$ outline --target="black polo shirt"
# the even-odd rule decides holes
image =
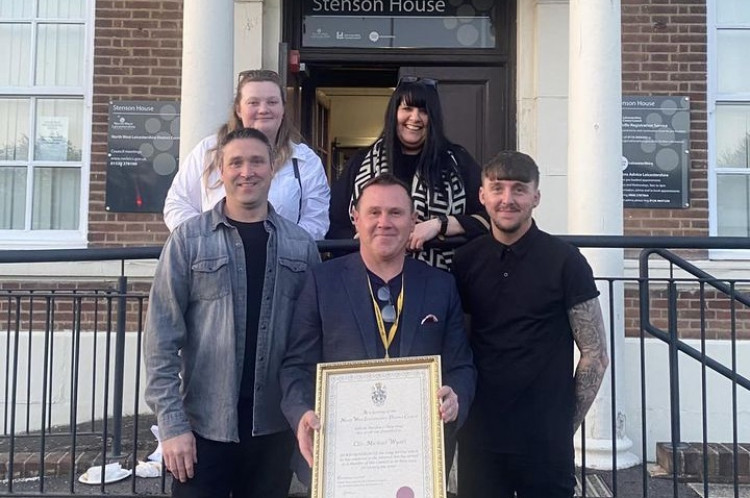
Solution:
[[[598,296],[591,268],[578,249],[542,231],[533,223],[528,232],[512,246],[505,246],[489,235],[478,238],[456,251],[453,265],[465,313],[471,315],[470,340],[478,370],[477,393],[459,441],[464,444],[498,452],[533,456],[540,459],[568,461],[573,456],[572,423],[574,404],[573,338],[567,312],[573,306]]]

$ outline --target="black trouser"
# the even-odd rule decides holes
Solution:
[[[455,432],[451,424],[445,425],[444,438],[444,448],[445,470],[445,478],[447,484],[449,476],[453,463],[457,442]]]
[[[573,462],[545,461],[531,457],[498,453],[460,445],[458,464],[458,498],[542,498],[573,498],[575,482]]]
[[[291,431],[264,436],[251,437],[251,414],[240,408],[240,443],[225,443],[208,440],[196,435],[197,459],[193,478],[182,484],[174,478],[172,486],[172,496],[180,498],[279,498],[287,498],[292,476],[290,461],[296,439]]]

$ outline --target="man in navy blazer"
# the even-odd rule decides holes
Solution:
[[[417,219],[406,184],[387,172],[374,178],[365,185],[352,214],[360,241],[360,252],[331,260],[311,269],[298,299],[285,358],[281,366],[282,410],[297,436],[302,457],[312,466],[313,431],[321,427],[314,409],[316,364],[320,362],[348,361],[389,357],[441,355],[443,385],[437,393],[441,401],[440,414],[446,426],[446,450],[451,457],[445,460],[451,464],[455,430],[464,422],[474,395],[476,376],[472,355],[464,329],[462,309],[453,277],[448,273],[406,256],[406,246]]]

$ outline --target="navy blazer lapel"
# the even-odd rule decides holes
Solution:
[[[421,263],[408,257],[407,256],[404,266],[404,304],[402,312],[402,321],[400,331],[400,357],[410,356],[412,343],[420,327],[421,313],[425,299],[426,285],[427,283],[419,267]]]
[[[347,265],[347,271],[343,273],[344,286],[360,332],[365,349],[369,359],[375,359],[377,355],[377,349],[376,340],[378,336],[376,323],[373,311],[372,302],[367,283],[367,272],[360,255],[356,253],[351,255]]]

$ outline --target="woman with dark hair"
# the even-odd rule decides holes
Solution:
[[[244,127],[256,128],[266,135],[274,148],[274,175],[268,197],[271,204],[278,214],[296,223],[315,239],[322,239],[328,229],[328,212],[330,191],[325,171],[319,157],[307,146],[300,142],[299,134],[285,114],[286,91],[278,74],[269,70],[250,70],[240,72],[234,101],[228,122],[221,126],[217,133],[204,138],[183,161],[167,195],[164,208],[164,220],[170,231],[185,220],[213,207],[225,195],[218,169],[218,145],[228,133]]]
[[[444,135],[442,114],[436,80],[426,78],[402,77],[391,97],[386,111],[383,131],[378,139],[367,149],[361,151],[350,159],[342,176],[332,186],[328,239],[343,239],[355,236],[350,213],[366,181],[387,170],[409,185],[418,221],[409,241],[409,249],[416,252],[418,258],[434,266],[445,269],[450,267],[452,252],[435,249],[424,250],[424,243],[437,237],[461,235],[471,238],[487,232],[489,226],[477,194],[481,183],[481,168],[464,148],[449,141]]]

